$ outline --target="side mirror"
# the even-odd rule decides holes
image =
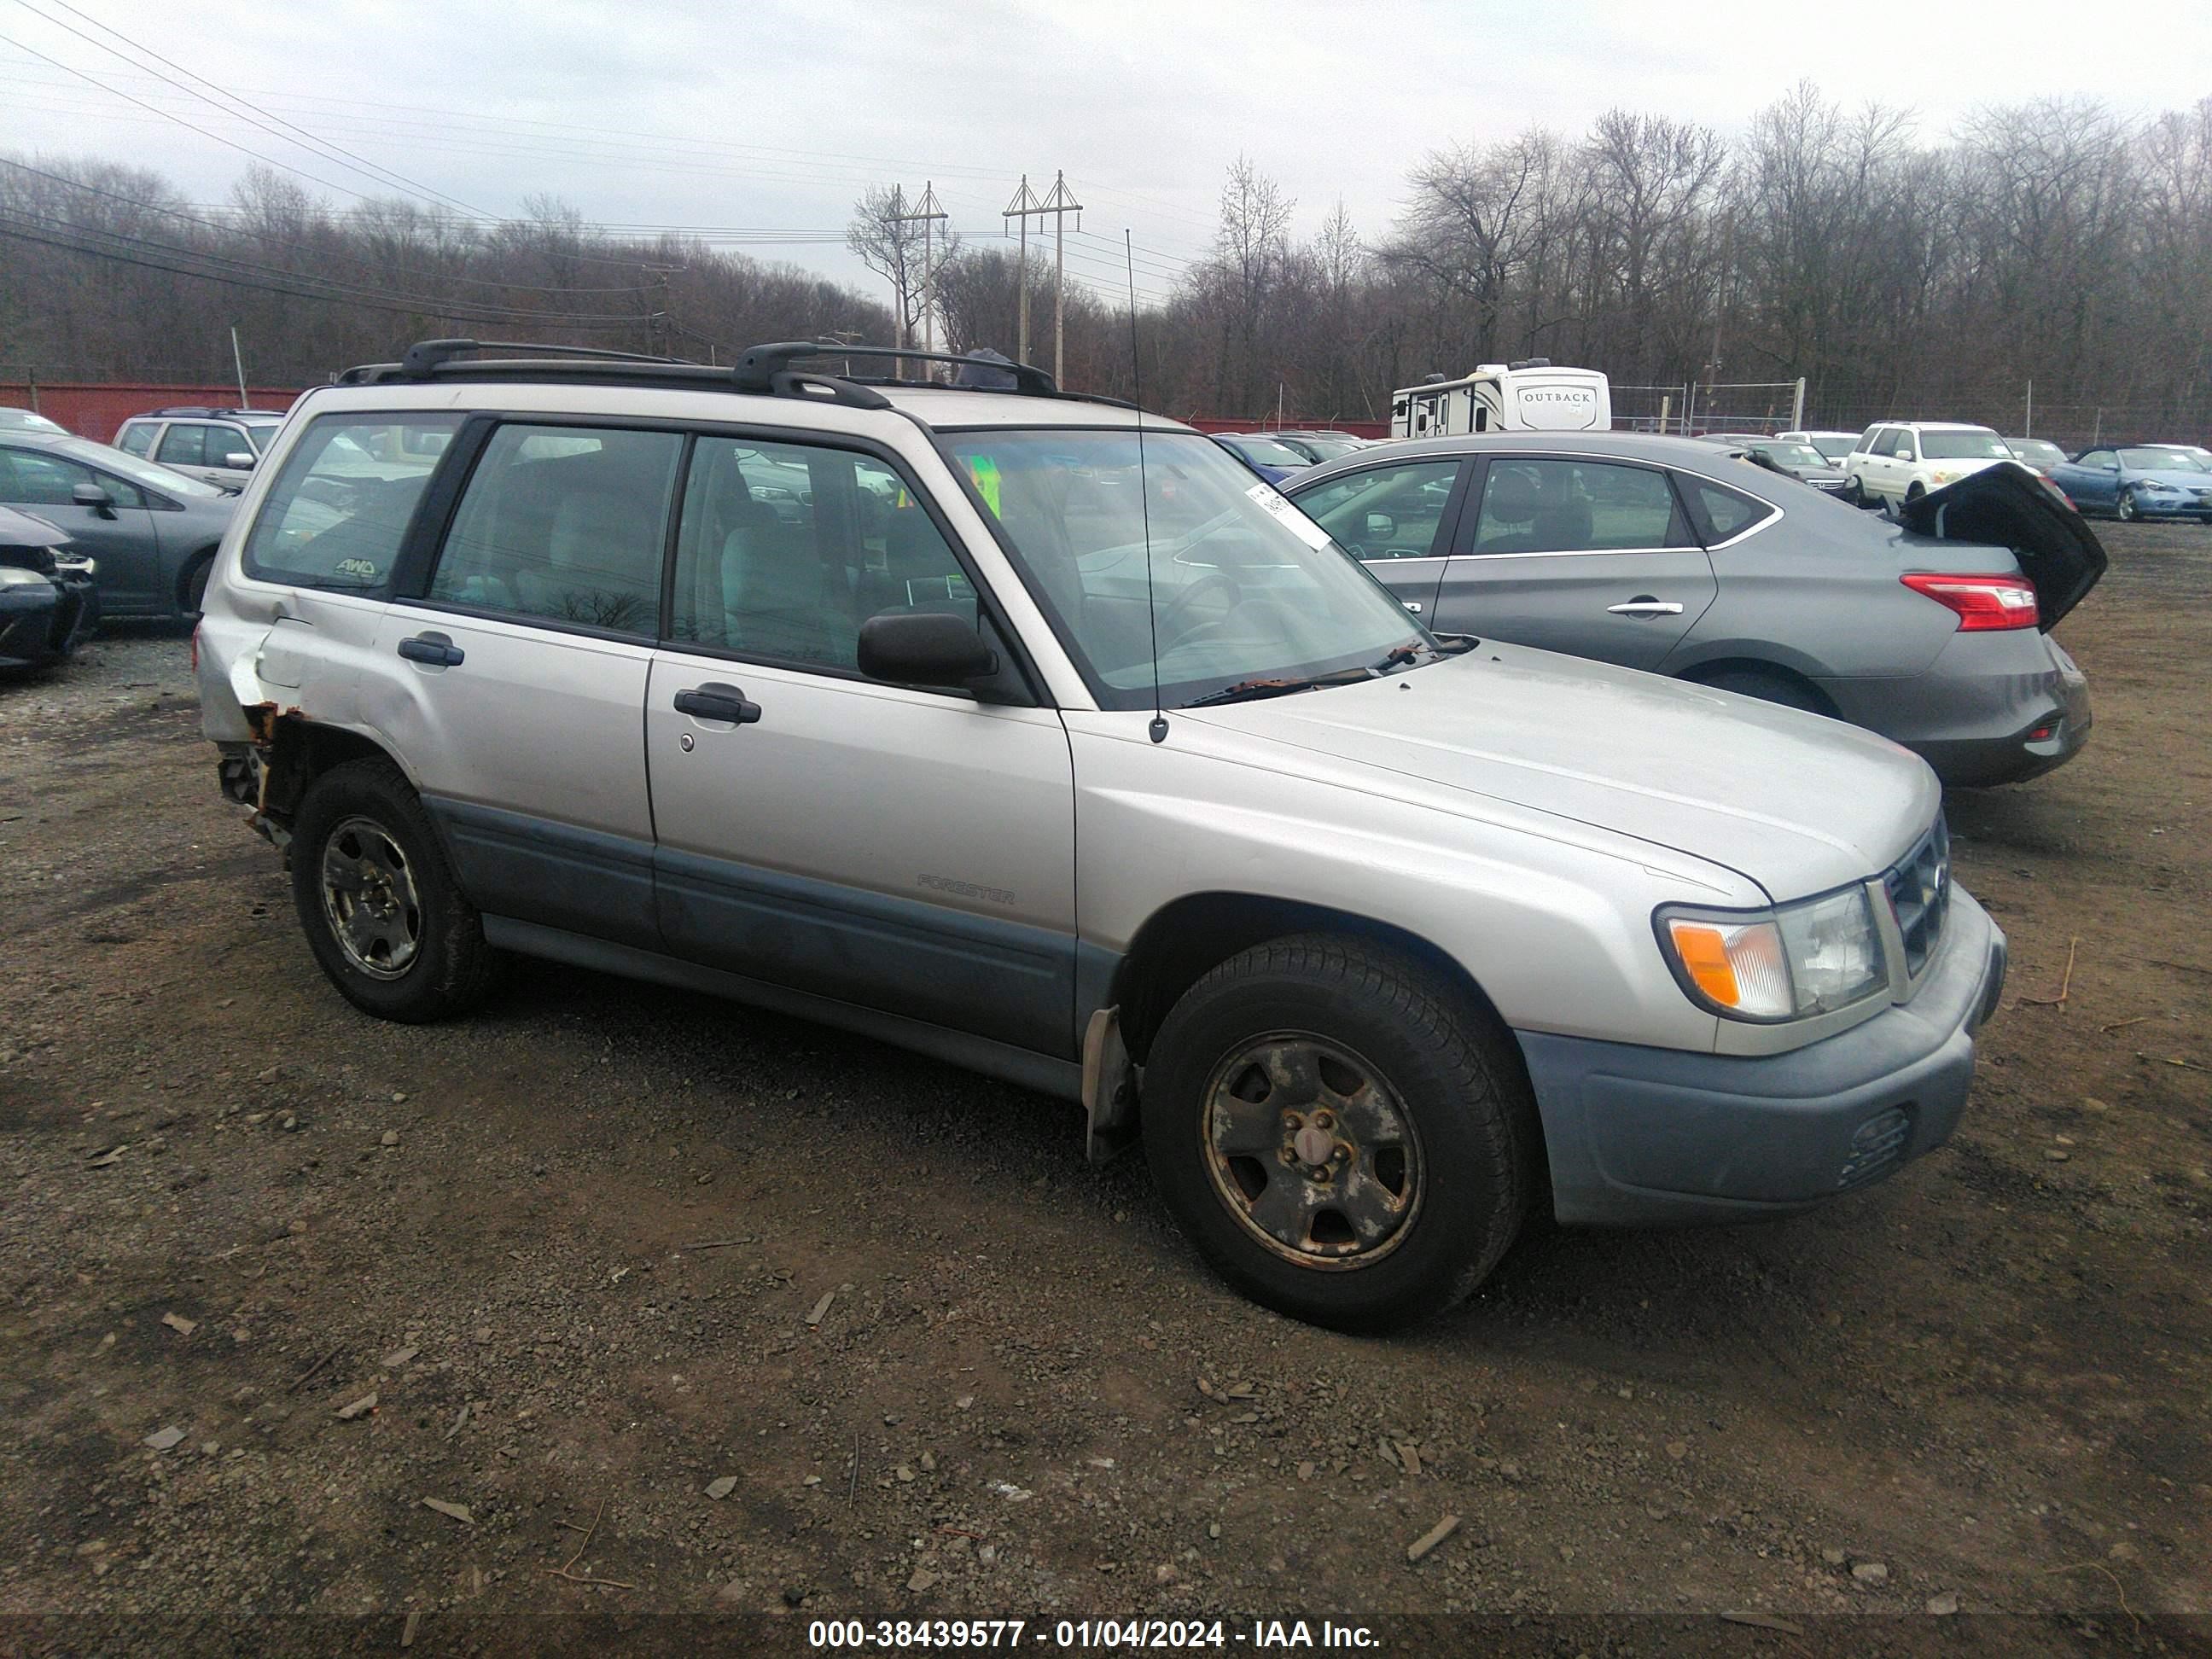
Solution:
[[[1365,516],[1365,532],[1368,537],[1387,538],[1395,534],[1396,527],[1395,520],[1389,514],[1370,513]]]
[[[999,665],[998,655],[987,645],[975,626],[957,615],[926,612],[890,612],[869,618],[860,626],[857,657],[860,672],[872,678],[900,684],[965,688],[970,681],[995,673]]]
[[[103,517],[112,517],[113,497],[109,491],[96,483],[82,483],[73,487],[72,500],[76,505],[89,508]]]
[[[251,470],[254,465],[254,458],[250,453],[233,452],[225,455],[222,463],[225,467],[234,470]]]
[[[2113,459],[2101,463],[2101,470],[2115,472],[2120,471],[2120,465],[2117,459]]]
[[[1893,452],[1893,458],[1901,461],[1911,462],[1915,459],[1910,447],[1899,447]]]

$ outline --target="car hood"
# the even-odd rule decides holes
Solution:
[[[2060,501],[2030,470],[2020,463],[1998,463],[1905,504],[1898,514],[1899,521],[1911,531],[1947,540],[1996,544],[2010,550],[2037,594],[2039,626],[2046,632],[2086,596],[2106,571],[2109,559],[2098,538],[2080,513]]]
[[[71,538],[68,532],[47,519],[26,512],[0,507],[0,547],[23,549],[54,549],[67,544]]]
[[[2128,469],[2120,475],[2124,481],[2130,483],[2154,483],[2172,489],[2191,493],[2212,489],[2212,474],[2185,471],[2141,471]]]
[[[1485,641],[1455,659],[1369,682],[1182,714],[1281,745],[1428,782],[1440,807],[1479,817],[1486,799],[1553,815],[1723,866],[1785,901],[1863,879],[1892,866],[1928,827],[1940,806],[1941,787],[1923,761],[1887,739],[1826,718],[1647,673],[1528,647]]]

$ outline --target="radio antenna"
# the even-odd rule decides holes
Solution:
[[[1125,258],[1128,273],[1133,400],[1137,406],[1137,440],[1139,474],[1139,496],[1145,544],[1148,624],[1150,631],[1155,714],[1147,729],[1150,740],[1156,744],[1164,742],[1170,730],[1161,704],[1156,605],[1149,522],[1149,497],[1145,452],[1145,419],[1141,383],[1140,350],[1132,234],[1125,226]]]

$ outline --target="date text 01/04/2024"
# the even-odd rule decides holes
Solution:
[[[1026,1640],[1058,1648],[1086,1650],[1224,1648],[1232,1644],[1266,1650],[1331,1649],[1374,1650],[1381,1645],[1376,1634],[1364,1626],[1298,1620],[1254,1620],[1248,1629],[1234,1628],[1219,1620],[1060,1620],[1048,1624],[1040,1620],[813,1620],[808,1627],[809,1647],[817,1650],[891,1650],[914,1648],[1018,1648]]]

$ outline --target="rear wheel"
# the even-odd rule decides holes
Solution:
[[[412,1023],[434,1020],[463,1012],[481,1000],[491,982],[496,957],[483,939],[480,920],[453,878],[428,816],[402,774],[386,760],[361,760],[333,768],[311,784],[296,815],[289,851],[295,908],[319,964],[339,991],[358,1007],[387,1019]]]
[[[1534,1107],[1501,1028],[1458,988],[1407,956],[1348,939],[1306,934],[1261,944],[1213,969],[1177,1002],[1154,1041],[1145,1079],[1141,1122],[1149,1164],[1167,1203],[1192,1243],[1224,1278],[1250,1298],[1291,1316],[1346,1331],[1382,1331],[1427,1316],[1462,1299],[1487,1275],[1516,1235],[1535,1193],[1538,1133]]]
[[[185,569],[179,582],[179,592],[180,608],[186,618],[196,618],[203,611],[204,596],[212,567],[215,552],[211,550],[198,556]]]

